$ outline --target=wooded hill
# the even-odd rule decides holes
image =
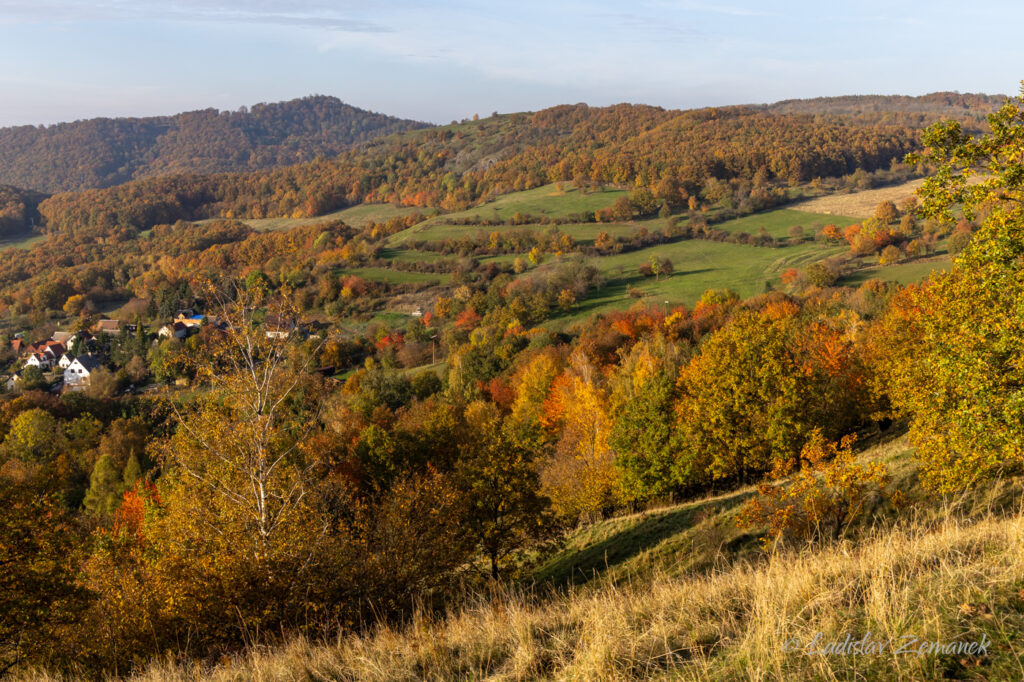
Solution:
[[[213,108],[167,116],[140,118],[99,118],[47,126],[20,126],[0,129],[0,182],[47,192],[114,186],[137,178],[188,172],[207,173],[264,169],[311,160],[320,155],[331,157],[352,145],[382,135],[413,128],[423,128],[426,124],[374,113],[348,105],[333,97],[312,96],[281,103],[261,104],[235,111],[219,111]]]
[[[783,100],[764,107],[769,112],[787,114],[809,114],[829,116],[840,116],[861,122],[897,124],[924,127],[942,119],[960,120],[969,131],[978,132],[985,129],[987,115],[993,112],[1007,100],[1006,95],[993,95],[951,92],[937,92],[915,97],[900,95],[862,95]]]
[[[390,203],[458,212],[494,196],[560,181],[573,181],[577,186],[607,184],[649,187],[658,201],[679,207],[712,183],[741,179],[759,187],[774,180],[796,182],[886,168],[917,147],[918,131],[913,127],[818,119],[809,115],[773,114],[747,107],[674,111],[636,104],[597,108],[579,104],[388,136],[346,151],[333,160],[323,159],[273,170],[244,174],[184,175],[138,180],[114,188],[56,195],[40,207],[51,231],[106,233],[121,226],[143,231],[155,224],[210,218],[309,217],[359,203]]]

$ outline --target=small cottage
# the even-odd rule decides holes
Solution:
[[[88,386],[91,375],[101,366],[100,360],[96,356],[86,355],[74,359],[64,371],[64,382],[67,387],[81,387]]]

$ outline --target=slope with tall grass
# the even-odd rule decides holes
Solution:
[[[540,582],[530,587],[506,587],[467,596],[460,607],[446,616],[421,609],[406,624],[381,626],[360,635],[341,635],[335,642],[294,639],[277,649],[256,648],[212,665],[157,663],[133,679],[155,682],[186,679],[245,680],[681,679],[728,680],[1021,679],[1024,669],[1019,653],[1024,637],[1024,517],[1018,483],[1008,480],[957,498],[929,498],[916,485],[916,468],[904,438],[868,450],[862,457],[886,462],[896,485],[917,502],[912,513],[877,507],[870,523],[837,543],[757,550],[735,526],[735,510],[749,490],[603,522],[577,530],[536,575]],[[593,568],[594,579],[580,586],[553,567],[618,537],[626,559]],[[641,523],[660,519],[663,537],[652,543],[635,542]],[[831,642],[851,649],[857,641],[871,653],[828,653]],[[962,650],[976,641],[984,650],[975,656]],[[721,541],[709,551],[708,538]]]

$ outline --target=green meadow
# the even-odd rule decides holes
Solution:
[[[831,223],[843,228],[859,219],[781,207],[713,224],[718,229],[734,234],[756,235],[762,230],[779,241],[775,248],[700,239],[684,239],[619,254],[587,257],[602,275],[603,285],[562,315],[547,322],[547,327],[564,328],[587,319],[590,315],[628,307],[637,302],[692,306],[707,289],[731,289],[743,298],[781,287],[781,275],[787,268],[803,268],[815,262],[848,252],[845,246],[816,242],[813,235],[823,226]],[[583,193],[568,183],[555,183],[529,190],[511,193],[469,210],[431,217],[419,224],[389,237],[379,257],[395,263],[431,263],[460,256],[414,249],[407,244],[419,241],[433,242],[510,231],[546,233],[556,230],[572,236],[577,243],[590,246],[601,232],[626,239],[638,230],[664,230],[669,222],[661,217],[614,223],[455,225],[459,220],[509,220],[515,213],[562,220],[576,213],[599,210],[628,194],[625,189],[606,188]],[[855,287],[871,278],[904,283],[922,280],[934,270],[948,268],[949,257],[942,253],[931,258],[879,267],[876,257],[859,260],[857,269],[839,283]],[[354,207],[315,218],[246,221],[258,229],[281,229],[339,219],[355,227],[411,213],[418,209],[373,203]],[[390,284],[450,284],[449,273],[410,272],[387,267],[346,268],[343,272]],[[641,275],[640,268],[654,258],[671,260],[674,272],[657,278]],[[510,264],[519,254],[475,256],[482,263]],[[788,240],[793,226],[803,227],[804,239],[792,245]],[[556,257],[547,253],[545,263]]]
[[[18,235],[12,235],[0,240],[0,249],[13,248],[27,250],[43,242],[47,239],[47,235],[43,234],[39,234],[33,233]]]
[[[843,251],[841,247],[826,248],[811,242],[795,246],[770,248],[694,239],[654,246],[627,253],[598,258],[593,261],[604,277],[606,284],[586,299],[577,303],[567,314],[552,321],[552,326],[561,327],[584,320],[592,314],[628,307],[638,300],[661,304],[693,306],[707,289],[731,289],[744,298],[781,286],[781,273],[789,267],[800,267]],[[674,273],[656,278],[639,274],[640,267],[654,257],[672,261]]]
[[[883,266],[872,266],[861,269],[842,279],[839,283],[850,286],[856,286],[870,279],[877,279],[905,284],[922,281],[927,278],[933,273],[947,271],[950,267],[952,258],[947,254],[942,254],[933,257],[904,263],[900,263]]]
[[[795,226],[803,227],[805,238],[811,238],[820,227],[830,223],[842,228],[860,221],[857,218],[811,213],[789,209],[775,209],[746,216],[715,225],[734,234],[745,233],[756,235],[762,228],[771,236],[778,239],[788,238],[790,229]]]
[[[397,207],[391,204],[362,204],[314,217],[295,218],[285,217],[258,219],[243,219],[239,221],[259,231],[274,231],[287,230],[303,226],[323,223],[341,221],[355,228],[361,228],[371,222],[382,222],[394,217],[410,215],[418,211],[428,215],[434,209],[419,209],[411,207]],[[221,218],[197,221],[197,224],[205,224]]]
[[[508,225],[488,226],[471,225],[459,226],[450,223],[471,219],[507,221],[517,213],[536,217],[567,218],[576,213],[590,212],[608,207],[619,197],[629,195],[626,190],[608,188],[584,192],[574,188],[570,183],[554,183],[533,189],[503,195],[478,207],[433,218],[391,237],[389,243],[393,245],[412,240],[439,240],[471,234],[478,230],[495,231],[506,231],[518,229],[550,229],[550,226],[538,225],[512,226]]]

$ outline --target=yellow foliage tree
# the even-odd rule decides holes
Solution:
[[[964,134],[958,123],[948,122],[931,127],[923,137],[927,152],[911,160],[932,163],[939,169],[921,188],[923,216],[953,226],[962,215],[969,220],[984,216],[983,223],[948,273],[936,275],[919,288],[911,288],[899,296],[873,332],[876,365],[897,413],[910,419],[910,436],[922,461],[922,477],[926,483],[941,491],[958,490],[996,476],[1024,472],[1024,364],[1020,350],[1024,337],[1024,212],[1024,98],[1016,97],[989,118],[991,132],[976,139]],[[981,182],[967,182],[974,176],[980,176]]]
[[[541,471],[542,490],[551,498],[553,507],[560,516],[569,520],[592,519],[621,501],[619,473],[615,466],[615,454],[609,443],[612,425],[608,412],[607,396],[599,374],[582,353],[578,352],[570,358],[570,367],[554,384],[546,405],[545,422],[558,433],[554,452],[543,465]]]

